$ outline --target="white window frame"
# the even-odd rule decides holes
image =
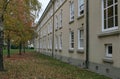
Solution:
[[[78,49],[84,49],[84,30],[83,29],[79,29],[78,32]],[[81,46],[81,40],[83,40],[83,46]]]
[[[80,16],[84,15],[84,4],[84,0],[78,0],[78,16]],[[83,12],[81,15],[82,10]],[[79,3],[82,2],[83,2],[83,3]],[[81,9],[80,10],[80,8],[81,8]]]
[[[55,39],[55,49],[58,49],[58,36],[56,34]]]
[[[60,27],[62,27],[62,20],[63,14],[63,10],[61,8],[60,17]]]
[[[44,38],[43,41],[42,46],[43,44],[43,50],[44,48]]]
[[[48,35],[50,32],[50,23],[48,23]]]
[[[62,49],[62,34],[60,34],[59,37],[59,49]]]
[[[114,14],[113,16],[114,18],[114,26],[112,28],[108,28],[104,29],[104,8],[105,10],[104,5],[104,0],[102,0],[102,31],[104,32],[105,31],[109,31],[118,29],[118,26],[115,26],[115,14],[114,13],[115,13],[115,9],[112,10],[114,10],[114,11],[113,15]],[[115,4],[116,5],[118,5],[118,1],[117,3],[113,3],[114,4],[110,6],[113,6],[115,8]],[[107,8],[106,9],[110,7],[106,6]],[[106,27],[108,27],[107,24]],[[115,2],[115,0],[113,1]],[[107,12],[106,15],[107,16]],[[105,17],[107,18],[109,17]],[[107,5],[107,2],[106,3]],[[108,22],[108,21],[107,20],[107,22]]]
[[[46,38],[44,38],[44,49],[46,49]]]
[[[50,49],[52,49],[52,38],[51,36],[49,42],[50,40]]]
[[[42,43],[40,38],[40,50],[42,47]]]
[[[52,23],[50,21],[50,33],[52,33]]]
[[[64,1],[65,0],[60,0],[60,5],[62,5]]]
[[[73,21],[74,19],[74,1],[70,1],[70,21]]]
[[[74,31],[70,31],[70,49],[74,49]],[[72,32],[73,34],[73,40],[72,37]],[[72,46],[73,43],[73,48]]]
[[[59,25],[58,22],[58,16],[56,14],[55,23],[55,30],[57,30]]]
[[[59,1],[61,0],[55,0],[57,1],[56,5],[57,3],[57,9],[59,7],[60,3]]]
[[[48,50],[50,48],[49,37],[48,38],[48,43],[47,41],[48,45]]]
[[[108,57],[112,57],[112,54],[110,54],[109,55],[109,50],[108,52],[109,48],[108,50],[109,46],[112,46],[112,53],[113,53],[113,48],[112,44],[106,44],[105,47],[106,56]]]

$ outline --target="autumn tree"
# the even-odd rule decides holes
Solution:
[[[9,39],[11,39],[11,36],[8,34],[14,34],[21,31],[23,28],[27,28],[28,24],[30,24],[31,23],[30,27],[31,25],[32,27],[32,22],[34,21],[35,17],[39,11],[41,7],[41,6],[38,0],[0,0],[0,29],[1,27],[0,32],[0,36],[3,36],[3,29],[1,28],[5,27],[6,29],[5,33],[7,38],[8,35]],[[4,70],[3,61],[3,48],[2,50],[3,44],[3,37],[1,37],[0,40],[0,70]]]

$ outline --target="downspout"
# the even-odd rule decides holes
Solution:
[[[89,66],[89,0],[86,0],[86,59],[85,64],[86,62],[86,67],[88,70]]]
[[[54,57],[54,0],[50,0],[52,1],[53,9],[53,24],[52,33],[53,31],[52,36],[52,57]]]

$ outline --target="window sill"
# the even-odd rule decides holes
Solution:
[[[74,22],[75,21],[73,20],[68,23],[70,24]]]
[[[113,64],[113,59],[111,58],[103,58],[103,62]]]
[[[108,36],[119,35],[120,33],[120,31],[116,30],[114,31],[112,31],[104,32],[100,34],[98,34],[98,37],[103,37]]]
[[[49,33],[52,34],[52,32]]]
[[[54,30],[57,31],[58,31],[58,29]]]
[[[54,50],[57,51],[57,49]]]
[[[59,49],[59,52],[62,52],[62,49]]]
[[[78,16],[77,20],[78,20],[84,17],[84,14],[83,14],[79,16]]]
[[[82,54],[84,54],[84,49],[79,49],[78,48],[77,53]]]
[[[69,49],[69,51],[68,49],[69,53],[73,53],[74,51],[74,49]]]
[[[61,29],[62,29],[62,25],[61,27],[58,28]]]

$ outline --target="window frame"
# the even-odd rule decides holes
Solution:
[[[106,43],[105,48],[106,57],[110,57],[111,59],[113,52],[113,48],[112,44],[107,44]],[[109,53],[109,46],[112,46],[112,54]]]
[[[79,17],[83,15],[84,15],[84,3],[83,4],[79,4],[80,2],[80,0],[78,0],[78,17]],[[83,9],[80,10],[80,6],[83,6]],[[83,13],[81,15],[80,12],[83,11]],[[84,2],[84,0],[82,1]]]
[[[115,30],[118,29],[118,26],[115,26],[115,6],[116,4],[118,8],[118,3],[119,2],[115,3],[115,0],[112,1],[114,1],[112,5],[111,6],[107,6],[107,1],[106,3],[106,7],[105,9],[104,6],[104,0],[102,0],[102,32],[107,31]],[[113,10],[114,12],[112,17],[113,17],[114,22],[114,26],[113,26],[110,28],[109,29],[107,25],[109,24],[106,25],[107,28],[105,28],[104,23],[104,11],[106,8],[106,10],[110,7],[113,6]],[[108,16],[106,12],[107,23],[108,21]],[[118,9],[117,10],[118,12]],[[117,15],[118,17],[118,14]]]
[[[60,34],[59,37],[59,49],[62,49],[62,34]]]
[[[84,30],[82,29],[78,29],[78,49],[84,49],[84,34]],[[83,47],[79,44],[81,44],[81,40],[83,40]],[[79,37],[82,36],[83,36],[83,37]],[[81,32],[82,32],[82,33],[81,34]],[[82,35],[82,34],[83,34],[83,35]]]
[[[52,49],[52,37],[50,37],[49,40],[50,45],[50,49]]]
[[[62,27],[62,23],[63,15],[63,9],[61,9],[60,16],[60,27]]]
[[[58,49],[58,36],[56,34],[55,39],[55,49]]]
[[[57,30],[59,26],[59,22],[58,24],[59,19],[57,18],[59,18],[57,14],[55,17],[55,30]]]
[[[48,43],[47,41],[48,47],[49,50],[50,48],[49,37],[48,38]]]
[[[70,21],[74,21],[74,1],[70,1]]]
[[[70,42],[70,47],[68,48],[73,49],[74,49],[74,31],[70,31],[70,38],[69,42],[70,40],[69,44]],[[72,32],[73,34],[73,40],[72,37]],[[72,46],[73,43],[73,48]]]
[[[50,21],[50,27],[49,25],[50,29],[50,33],[52,33],[53,29],[52,27],[52,23]]]
[[[48,31],[48,35],[50,32],[50,25],[49,27],[50,23],[49,22],[47,27]]]

